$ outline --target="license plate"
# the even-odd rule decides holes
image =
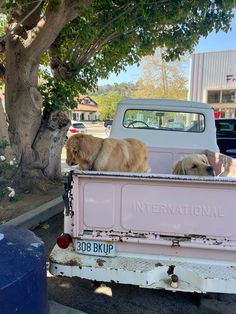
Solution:
[[[76,240],[76,252],[82,254],[94,255],[101,256],[115,256],[115,243],[106,241],[94,241],[80,240]]]

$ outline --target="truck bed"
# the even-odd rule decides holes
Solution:
[[[233,201],[235,197],[236,187],[236,178],[223,176],[209,177],[196,177],[149,173],[145,174],[97,172],[73,170],[73,199],[72,204],[73,214],[65,217],[65,232],[71,234],[75,238],[82,238],[86,240],[92,240],[115,241],[117,252],[123,252],[187,256],[208,258],[210,252],[211,257],[222,259],[221,251],[225,251],[223,258],[229,260],[235,260],[236,240],[236,206]],[[215,160],[218,175],[227,169],[227,174],[232,173],[235,161],[231,158],[208,152],[208,157]]]
[[[215,169],[216,176],[229,177],[236,177],[236,159],[230,157],[220,153],[213,152],[208,150],[179,148],[165,148],[149,147],[149,164],[151,169],[150,173],[161,174],[171,174],[173,165],[176,161],[187,155],[194,154],[204,154],[207,156],[210,163]]]

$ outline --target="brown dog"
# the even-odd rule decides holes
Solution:
[[[176,162],[173,168],[173,174],[187,175],[202,176],[215,176],[214,169],[210,164],[205,154],[193,154],[188,156],[187,156]]]
[[[66,161],[69,166],[76,165],[82,170],[106,171],[123,172],[148,172],[148,153],[147,146],[142,142],[133,138],[121,139],[107,138],[103,139],[86,134],[76,134],[69,138],[66,143],[67,157]]]

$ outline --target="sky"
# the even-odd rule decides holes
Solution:
[[[232,31],[230,31],[227,33],[221,31],[217,33],[215,32],[210,33],[206,38],[201,37],[199,43],[195,46],[194,51],[198,53],[203,52],[217,51],[228,50],[236,50],[236,9],[234,12],[234,17],[231,24]],[[140,68],[136,65],[127,67],[126,71],[122,71],[119,75],[111,74],[107,80],[99,80],[98,85],[102,85],[118,83],[127,82],[131,82],[135,83],[140,77]],[[188,68],[186,73],[189,73]]]

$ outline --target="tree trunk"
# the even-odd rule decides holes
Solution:
[[[167,71],[166,62],[163,57],[163,53],[161,49],[160,51],[161,63],[161,70],[162,84],[163,94],[165,98],[168,94],[168,88]]]
[[[56,180],[60,175],[60,156],[65,137],[69,124],[68,118],[62,113],[51,113],[43,116],[42,107],[42,98],[38,88],[38,66],[39,62],[32,53],[29,53],[13,40],[8,40],[7,45],[6,72],[6,110],[9,121],[9,136],[12,148],[16,156],[17,161],[19,165],[15,181],[15,185],[28,191],[32,191],[32,189],[47,189],[48,180]],[[32,186],[32,178],[34,183]]]
[[[65,113],[56,111],[44,117],[43,117],[41,126],[36,138],[33,146],[34,150],[38,155],[38,157],[42,164],[43,174],[47,177],[54,180],[60,179],[61,175],[61,151],[65,141],[66,135],[70,121]]]
[[[0,98],[0,135],[0,140],[5,140],[10,144],[10,142],[8,132],[8,126],[7,124],[5,110],[4,110],[1,97]],[[8,160],[13,159],[14,155],[12,150],[9,144],[5,149],[0,150],[0,155],[4,155]]]
[[[42,98],[37,88],[38,72],[38,62],[32,62],[33,56],[27,54],[23,55],[23,50],[14,47],[14,41],[12,45],[9,44],[7,48],[6,65],[6,88],[5,90],[6,100],[5,104],[9,122],[9,135],[12,147],[16,155],[18,163],[26,165],[29,164],[35,159],[34,153],[32,149],[32,145],[38,132],[41,122],[42,112],[41,114],[42,102]]]

